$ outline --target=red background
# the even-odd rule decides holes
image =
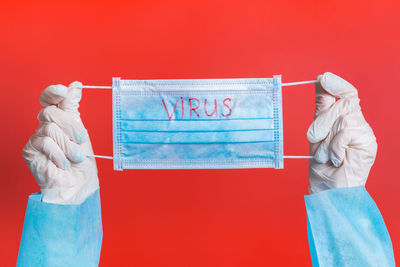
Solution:
[[[22,148],[38,125],[35,117],[40,109],[39,94],[48,85],[58,83],[68,84],[75,79],[91,85],[110,85],[113,76],[131,79],[270,77],[282,73],[284,82],[311,80],[325,71],[337,73],[358,87],[364,115],[374,130],[378,141],[378,155],[366,186],[380,208],[392,239],[397,261],[400,261],[400,177],[398,168],[399,146],[399,67],[400,26],[398,1],[218,1],[214,0],[190,1],[31,1],[21,2],[13,0],[0,2],[0,20],[1,140],[0,167],[2,176],[0,183],[0,257],[2,266],[14,266],[16,261],[28,195],[39,190],[21,155]],[[101,266],[310,266],[306,229],[306,216],[303,197],[307,192],[307,160],[285,160],[285,170],[263,169],[237,170],[113,171],[112,161],[99,159],[98,164],[101,189],[104,235]],[[308,153],[306,131],[312,120],[314,108],[314,88],[310,85],[283,88],[285,155],[303,155]],[[97,154],[112,155],[111,90],[85,90],[80,110]]]

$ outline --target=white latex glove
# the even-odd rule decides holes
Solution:
[[[339,188],[365,185],[370,170],[375,160],[377,149],[376,139],[371,128],[365,120],[361,111],[359,104],[358,92],[351,84],[339,77],[328,72],[319,76],[316,86],[316,108],[314,120],[307,133],[307,137],[310,142],[310,155],[315,156],[309,163],[309,192],[310,194],[333,188]]]
[[[94,158],[89,158],[85,156],[93,153],[88,134],[81,120],[78,110],[79,104],[82,94],[82,84],[78,82],[73,82],[67,87],[60,85],[53,85],[46,88],[40,95],[40,102],[43,107],[38,116],[39,123],[39,127],[36,132],[30,139],[23,150],[23,156],[37,182],[41,188],[42,197],[42,201],[46,202],[62,204],[81,204],[89,196],[99,188],[96,163]]]

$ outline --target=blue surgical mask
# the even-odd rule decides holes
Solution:
[[[130,169],[214,169],[237,168],[283,168],[283,139],[281,85],[281,76],[274,76],[274,78],[246,79],[212,79],[190,80],[122,80],[118,78],[113,79],[113,120],[114,170]]]

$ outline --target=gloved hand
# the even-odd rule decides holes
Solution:
[[[92,155],[93,151],[91,145],[88,134],[82,123],[78,110],[79,104],[82,94],[82,84],[78,82],[73,82],[67,87],[60,85],[53,85],[48,87],[41,93],[40,102],[43,107],[38,116],[39,123],[39,127],[36,132],[30,139],[23,150],[23,156],[37,182],[41,188],[42,197],[42,201],[46,202],[62,204],[81,204],[89,196],[99,188],[96,163],[94,158],[88,158],[87,155]]]
[[[365,185],[370,170],[375,160],[377,149],[376,139],[371,128],[365,120],[361,111],[359,104],[358,92],[351,84],[339,77],[328,72],[319,76],[316,86],[316,107],[314,121],[308,130],[307,137],[310,142],[310,155],[315,156],[309,163],[309,187],[308,189],[310,194],[333,188],[339,188]]]

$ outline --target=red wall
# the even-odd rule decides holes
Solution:
[[[374,130],[378,140],[378,155],[367,184],[367,188],[379,206],[391,235],[397,259],[400,262],[400,177],[398,168],[400,116],[399,105],[400,91],[399,87],[400,5],[394,1],[224,1],[220,0],[178,1],[31,1],[2,0],[0,4],[0,18],[1,142],[0,167],[2,174],[0,181],[0,258],[3,266],[15,266],[28,195],[39,190],[21,155],[22,148],[38,125],[36,115],[40,109],[39,94],[48,85],[58,83],[67,84],[74,80],[93,85],[110,85],[112,76],[134,79],[268,77],[282,73],[284,82],[311,80],[321,73],[329,71],[339,74],[358,88],[364,115]],[[98,163],[103,212],[104,236],[101,266],[310,266],[306,229],[306,218],[303,195],[307,193],[307,160],[285,160],[285,170],[263,169],[237,170],[113,171],[112,161],[99,159]],[[312,120],[314,107],[314,88],[310,85],[283,88],[285,153],[301,155],[308,153],[306,131]],[[80,110],[97,154],[112,155],[111,92],[106,90],[85,90]]]

